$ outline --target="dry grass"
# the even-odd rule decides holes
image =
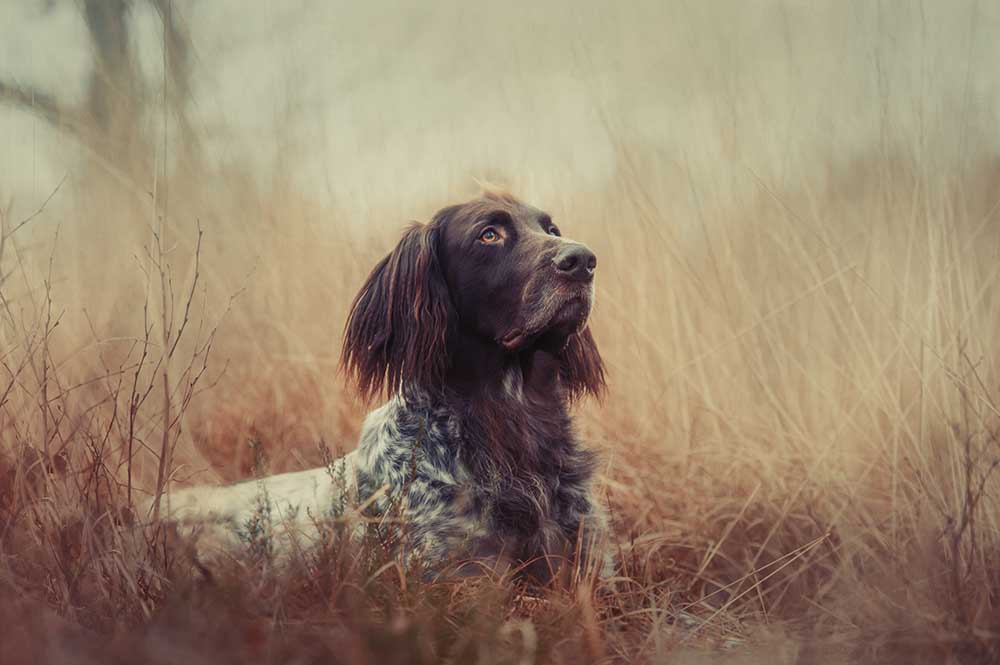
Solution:
[[[993,336],[1000,310],[995,287],[998,241],[989,197],[914,175],[914,165],[873,160],[866,168],[888,170],[892,179],[844,199],[841,192],[775,192],[764,185],[744,210],[704,218],[704,238],[682,248],[661,226],[658,202],[623,172],[619,191],[592,193],[558,214],[602,256],[603,271],[594,326],[612,370],[608,403],[580,407],[584,433],[607,453],[607,485],[624,577],[613,594],[595,596],[586,584],[526,599],[503,580],[433,585],[389,567],[379,548],[337,548],[305,557],[291,571],[262,568],[251,552],[205,578],[184,547],[161,528],[139,533],[132,525],[129,499],[154,491],[164,445],[170,452],[169,476],[178,480],[246,477],[252,470],[251,442],[259,442],[273,471],[323,462],[317,442],[348,449],[364,409],[345,392],[329,362],[344,308],[368,264],[392,243],[392,225],[377,238],[346,224],[338,243],[325,248],[261,217],[260,227],[227,230],[223,218],[201,218],[205,236],[196,258],[197,229],[178,223],[168,258],[150,241],[134,267],[115,267],[130,286],[110,310],[118,316],[72,329],[45,260],[40,283],[9,254],[4,295],[4,470],[2,568],[6,632],[28,660],[84,654],[211,661],[303,658],[355,662],[512,662],[657,661],[715,645],[746,655],[754,643],[787,659],[808,652],[884,660],[886,653],[921,654],[931,661],[949,654],[997,654],[998,537],[995,467],[1000,456]],[[241,292],[212,271],[225,238],[267,244],[281,276],[250,277]],[[796,211],[808,193],[819,209],[841,206],[838,226]],[[68,653],[43,647],[39,637],[54,630]],[[269,301],[268,288],[296,296]],[[625,223],[603,224],[610,209]]]
[[[622,576],[610,594],[579,583],[528,596],[502,578],[431,584],[391,564],[377,539],[353,547],[339,541],[333,524],[327,545],[275,570],[257,548],[209,570],[193,559],[186,543],[160,524],[140,529],[130,506],[162,485],[241,479],[253,473],[256,449],[272,472],[322,464],[326,450],[349,450],[366,409],[340,381],[334,361],[348,304],[371,265],[394,244],[407,216],[427,218],[436,207],[475,194],[468,172],[445,164],[437,188],[413,200],[385,182],[364,191],[399,198],[366,207],[368,224],[353,219],[360,203],[319,203],[292,178],[295,162],[276,163],[270,183],[237,165],[178,160],[163,172],[155,130],[133,156],[135,171],[86,156],[40,215],[4,213],[0,273],[0,645],[5,662],[568,662],[995,662],[1000,656],[1000,347],[1000,225],[996,161],[967,137],[983,130],[973,120],[920,132],[892,120],[900,103],[886,91],[883,142],[846,154],[829,144],[804,156],[760,157],[724,119],[728,102],[720,98],[704,128],[722,133],[723,154],[685,161],[667,146],[622,129],[613,109],[603,108],[613,167],[601,185],[566,190],[562,180],[511,171],[498,176],[516,192],[550,211],[568,234],[591,245],[602,261],[593,329],[611,370],[608,399],[578,407],[582,432],[606,454],[605,482]],[[153,182],[132,183],[124,174],[153,170]]]

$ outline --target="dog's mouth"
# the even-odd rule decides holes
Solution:
[[[577,296],[569,299],[561,305],[553,316],[550,322],[549,328],[570,324],[576,327],[581,327],[586,321],[589,315],[590,309],[590,301],[581,296]]]
[[[531,340],[550,333],[567,338],[571,335],[577,333],[585,327],[590,312],[592,301],[591,295],[588,291],[586,294],[571,296],[552,308],[552,314],[543,318],[539,323],[519,326],[512,328],[499,340],[502,346],[508,350],[513,351],[522,348]]]

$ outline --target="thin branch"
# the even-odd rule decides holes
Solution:
[[[0,215],[0,260],[1,262],[5,254],[6,244],[7,240],[12,237],[15,233],[41,214],[45,209],[48,204],[57,194],[68,177],[68,173],[66,173],[54,189],[37,209],[27,217],[16,224],[10,229],[6,229],[6,221],[4,215]],[[6,279],[11,273],[4,274],[0,270],[0,286],[4,283]]]
[[[182,337],[189,321],[191,305],[194,299],[196,289],[200,275],[200,265],[203,231],[199,220],[197,228],[198,233],[194,263],[194,274],[192,280],[190,291],[186,300],[184,309],[183,318],[178,328],[171,347],[168,353],[168,358],[173,356],[178,344]]]
[[[39,116],[51,124],[59,125],[67,118],[74,117],[76,114],[63,107],[53,96],[32,87],[28,87],[0,80],[0,102],[8,104]]]
[[[48,204],[55,196],[57,194],[68,177],[68,173],[65,173],[58,184],[43,202],[38,209],[26,218],[14,226],[6,235],[12,235],[43,212]]]

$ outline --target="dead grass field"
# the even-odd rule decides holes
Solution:
[[[27,205],[5,206],[0,259],[0,650],[2,662],[666,663],[982,663],[1000,661],[1000,228],[994,66],[983,56],[1000,22],[972,5],[927,15],[900,3],[879,11],[775,5],[759,11],[711,2],[707,9],[637,10],[609,17],[591,4],[565,24],[566,7],[539,11],[506,43],[524,17],[494,8],[486,12],[497,27],[461,63],[481,82],[504,46],[491,93],[470,101],[464,87],[427,63],[453,62],[444,21],[403,12],[372,30],[373,40],[409,56],[397,66],[355,54],[359,82],[339,71],[330,89],[374,91],[342,103],[385,114],[335,141],[339,152],[328,158],[295,98],[266,132],[253,132],[254,149],[272,153],[265,165],[239,157],[247,135],[230,127],[221,152],[216,126],[202,118],[184,135],[153,101],[134,143],[109,160],[84,140],[54,139],[42,148],[52,179]],[[366,408],[343,383],[335,365],[346,308],[370,267],[393,246],[405,222],[477,193],[473,177],[492,179],[552,213],[567,234],[591,245],[602,262],[592,327],[610,369],[607,400],[578,405],[580,429],[605,455],[604,479],[621,567],[617,588],[604,595],[581,583],[528,598],[503,579],[429,584],[393,563],[375,542],[345,546],[331,525],[329,545],[277,569],[256,549],[206,569],[168,528],[137,526],[132,503],[164,486],[223,481],[322,464],[325,453],[350,450]],[[446,98],[396,107],[393,85],[418,94],[421,80]],[[279,46],[304,38],[309,20],[274,29]],[[13,152],[3,159],[12,198],[25,169]],[[421,138],[422,125],[448,107],[454,115]],[[580,99],[586,113],[566,118],[566,136],[550,132]],[[7,111],[10,139],[32,113]],[[208,70],[217,52],[205,43],[199,66]]]

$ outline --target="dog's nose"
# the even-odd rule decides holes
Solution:
[[[559,252],[553,260],[554,265],[559,273],[569,278],[579,281],[589,281],[593,279],[597,263],[596,255],[584,245],[574,243],[566,246]]]

